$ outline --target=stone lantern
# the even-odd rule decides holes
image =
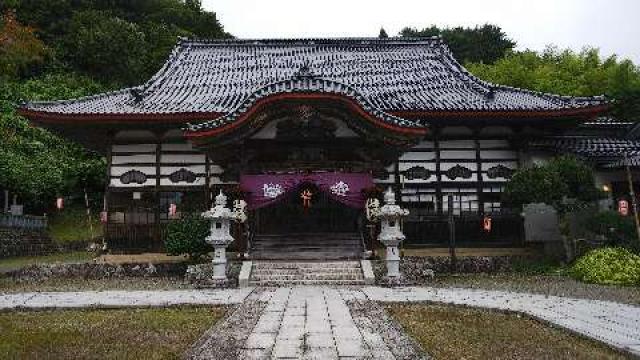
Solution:
[[[226,247],[235,240],[230,233],[231,228],[230,224],[232,220],[243,222],[246,218],[243,207],[234,211],[226,207],[227,198],[221,190],[215,199],[215,206],[201,214],[203,218],[210,220],[210,234],[204,240],[214,247],[214,254],[212,262],[213,266],[213,281],[226,281]]]
[[[399,266],[400,258],[398,246],[405,239],[405,235],[401,232],[400,223],[401,219],[409,214],[409,211],[395,204],[395,195],[390,187],[384,195],[384,200],[385,204],[381,207],[377,213],[377,217],[381,223],[381,230],[378,239],[381,243],[387,247],[386,257],[387,277],[392,278],[398,278],[400,275]]]

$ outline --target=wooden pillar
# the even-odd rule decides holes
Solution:
[[[211,191],[210,187],[211,181],[210,176],[211,178],[211,170],[210,172],[211,163],[210,159],[207,153],[205,151],[205,187],[204,191],[205,201],[204,203],[205,207],[205,211],[210,208],[211,204]]]
[[[8,190],[4,190],[4,206],[3,208],[5,213],[7,213],[9,210],[9,192]]]
[[[436,184],[435,182],[436,190],[436,211],[439,216],[443,213],[443,195],[442,191],[441,170],[440,144],[440,140],[434,128],[434,135],[433,139],[435,158],[435,162]]]
[[[111,175],[112,173],[111,169],[112,163],[112,154],[113,134],[108,133],[106,143],[106,171],[107,181],[106,181],[103,199],[103,210],[106,214],[106,218],[103,224],[103,243],[107,245],[107,249],[109,247],[110,235],[109,230],[110,192]]]
[[[482,164],[481,151],[481,147],[480,142],[478,138],[479,134],[479,131],[474,131],[475,139],[474,137],[475,152],[477,171],[477,187],[478,209],[478,213],[482,215],[484,214],[484,203],[483,194],[484,188],[483,179]]]
[[[160,190],[161,168],[160,164],[161,160],[162,146],[162,137],[157,135],[156,136],[156,154],[155,169],[156,179],[153,194],[155,206],[154,207],[154,227],[155,229],[153,238],[155,245],[159,245],[159,247],[163,248],[162,240],[162,232],[160,220],[161,209],[160,208]]]

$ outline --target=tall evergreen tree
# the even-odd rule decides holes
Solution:
[[[387,38],[389,37],[387,33],[383,27],[381,27],[378,37],[378,38],[385,39],[383,38]]]

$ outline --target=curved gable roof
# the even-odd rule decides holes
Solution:
[[[218,127],[232,121],[253,102],[262,97],[280,93],[312,92],[338,94],[348,97],[380,119],[401,127],[412,127],[425,125],[394,117],[406,113],[444,113],[449,112],[514,113],[559,112],[569,114],[602,107],[607,103],[603,97],[569,97],[540,93],[487,83],[473,76],[458,63],[440,38],[408,39],[362,39],[221,40],[181,40],[161,70],[142,86],[72,100],[27,103],[21,111],[31,118],[43,120],[92,118],[141,120],[156,119],[211,120],[190,129],[196,131]]]

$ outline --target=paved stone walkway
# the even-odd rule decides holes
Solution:
[[[295,287],[271,289],[194,290],[160,291],[114,291],[58,293],[52,292],[12,294],[0,294],[0,310],[59,308],[147,306],[161,306],[187,304],[223,305],[240,304],[230,316],[207,332],[190,350],[190,357],[202,359],[273,358],[351,358],[412,359],[419,358],[419,348],[395,326],[377,304],[381,302],[437,302],[522,312],[640,356],[640,307],[610,302],[508,292],[467,289],[439,289],[423,287],[393,288],[367,287],[358,288]]]

